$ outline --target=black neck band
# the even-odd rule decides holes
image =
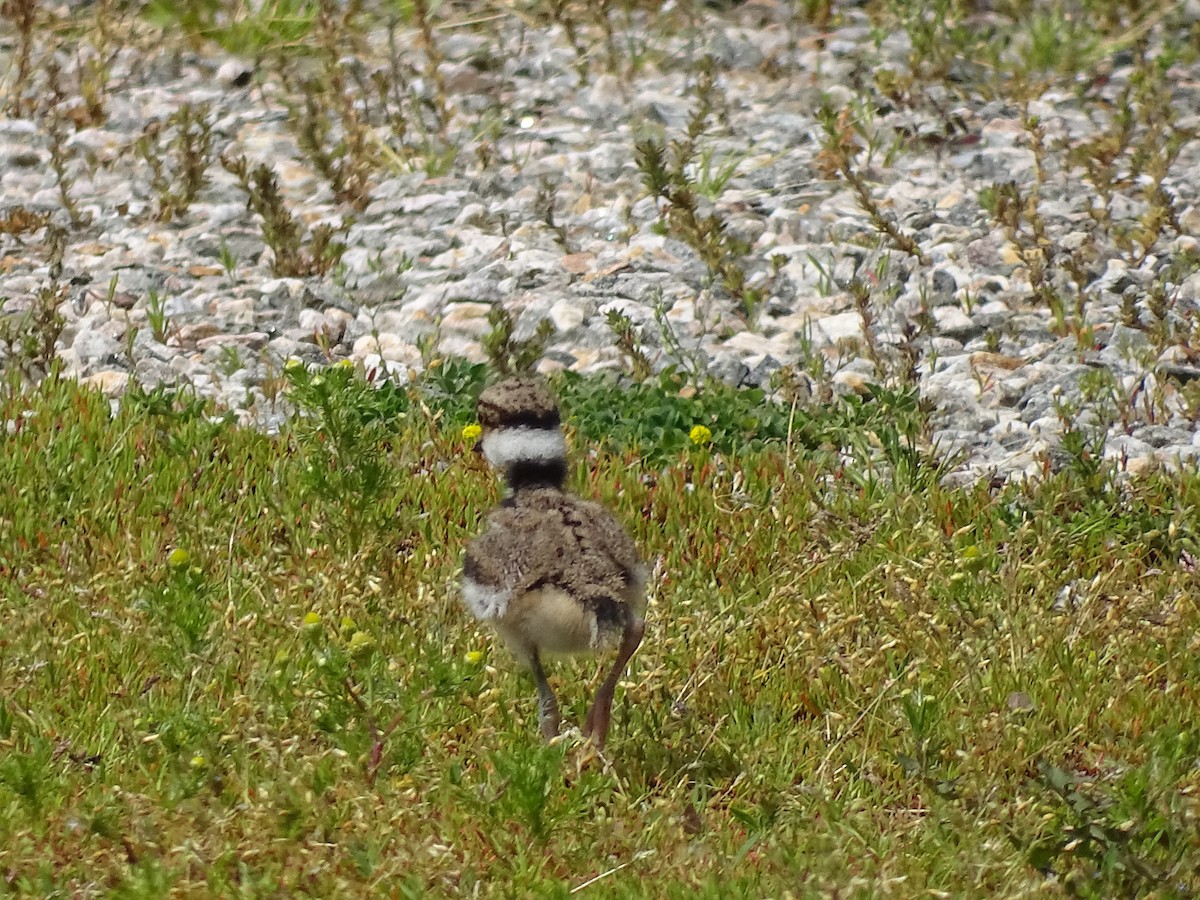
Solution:
[[[524,488],[539,487],[561,488],[566,479],[567,467],[565,459],[556,458],[545,460],[521,460],[510,465],[506,472],[506,478],[511,490],[515,492]]]

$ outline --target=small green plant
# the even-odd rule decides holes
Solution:
[[[1024,846],[1033,867],[1062,877],[1074,896],[1097,897],[1117,895],[1138,896],[1161,889],[1171,893],[1180,885],[1172,877],[1187,872],[1188,862],[1179,858],[1178,822],[1149,798],[1137,803],[1136,816],[1120,821],[1120,817],[1132,812],[1131,805],[1112,795],[1117,791],[1102,786],[1097,779],[1076,775],[1044,759],[1039,759],[1033,783],[1048,800],[1049,835]],[[1143,795],[1145,787],[1133,784],[1133,791]],[[1138,782],[1138,772],[1122,781]]]
[[[33,376],[48,370],[56,356],[56,343],[66,322],[58,307],[68,298],[68,286],[52,284],[38,290],[30,307],[24,313],[0,317],[0,343],[7,346],[6,363],[21,369],[28,375]]]
[[[943,755],[945,743],[940,736],[941,714],[939,698],[917,689],[903,694],[899,700],[903,717],[911,733],[912,744],[907,753],[895,753],[896,759],[907,776],[919,779],[927,785],[940,797],[952,797],[955,793],[954,779],[946,776]]]
[[[151,612],[172,634],[165,646],[164,661],[172,661],[186,672],[191,664],[188,655],[201,652],[207,645],[211,626],[215,617],[213,606],[213,591],[201,568],[192,563],[191,554],[185,549],[175,548],[167,555],[165,578],[145,602]]]
[[[276,176],[267,164],[260,164],[252,169],[244,156],[235,157],[227,155],[221,158],[223,166],[237,178],[247,197],[248,206],[260,216],[264,240],[273,252],[272,270],[276,275],[294,277],[327,275],[338,263],[346,248],[335,239],[350,226],[344,222],[338,227],[325,223],[312,228],[305,245],[303,225],[288,209],[282,196]]]
[[[989,31],[968,23],[969,6],[959,0],[934,0],[930,3],[920,4],[904,0],[889,0],[881,7],[886,13],[884,29],[890,29],[897,23],[907,34],[910,44],[908,62],[911,82],[939,84],[945,82],[954,67],[965,62],[994,62],[998,50]]]
[[[1180,125],[1168,74],[1170,58],[1151,58],[1143,41],[1134,47],[1134,72],[1123,86],[1107,127],[1093,136],[1065,148],[1064,165],[1082,170],[1085,178],[1095,189],[1100,199],[1088,208],[1099,232],[1112,236],[1133,266],[1139,266],[1156,247],[1169,230],[1182,233],[1174,197],[1163,185],[1184,146],[1196,136],[1195,128]],[[1113,221],[1112,214],[1115,194],[1138,183],[1145,211],[1131,221]]]
[[[460,358],[447,358],[439,360],[422,372],[417,386],[423,403],[442,421],[449,431],[454,432],[475,421],[477,398],[488,381],[490,368],[488,364],[470,362]]]
[[[166,311],[166,299],[155,290],[151,289],[147,294],[146,309],[147,323],[150,327],[153,338],[160,343],[165,342],[169,331],[170,321]]]
[[[51,751],[45,742],[39,742],[39,746],[30,752],[9,752],[0,764],[0,786],[17,799],[28,813],[35,816],[40,815],[48,798],[46,793],[52,788],[51,769]]]
[[[691,347],[685,346],[685,340],[677,331],[668,314],[669,310],[661,290],[657,287],[650,292],[649,299],[662,349],[670,363],[680,372],[685,374],[695,388],[706,380],[708,359],[696,340]],[[703,333],[710,331],[711,327],[705,316],[703,308],[698,305],[697,320]]]
[[[581,81],[587,81],[590,65],[590,55],[588,46],[581,33],[577,17],[570,9],[571,4],[570,0],[550,0],[545,5],[549,18],[562,28],[568,43],[575,53],[575,69]]]
[[[817,291],[822,296],[829,296],[834,292],[836,285],[832,272],[836,260],[830,259],[827,263],[823,263],[811,252],[806,254],[807,258],[818,274]]]
[[[813,338],[811,323],[806,321],[804,328],[797,334],[798,361],[795,365],[785,366],[772,376],[772,385],[779,391],[781,399],[789,406],[806,406],[811,402],[828,404],[833,398],[832,372],[827,358],[821,351]]]
[[[546,343],[554,333],[554,324],[547,319],[540,320],[531,337],[520,339],[515,338],[515,324],[510,313],[498,304],[489,312],[488,321],[490,329],[482,338],[482,347],[495,371],[501,376],[530,372],[543,356]]]
[[[616,340],[617,346],[626,360],[634,381],[643,381],[651,375],[652,371],[651,363],[644,350],[639,333],[629,317],[616,309],[610,309],[606,316],[606,323]]]
[[[162,123],[151,123],[135,144],[136,150],[151,170],[151,188],[157,199],[156,218],[167,222],[185,214],[208,181],[208,170],[214,160],[211,108],[208,104],[185,103]]]
[[[1107,428],[1102,424],[1093,422],[1083,423],[1079,420],[1083,411],[1080,402],[1062,396],[1054,398],[1054,411],[1061,425],[1060,450],[1065,455],[1069,469],[1091,484],[1107,480],[1108,472],[1104,460],[1104,449],[1107,442]]]
[[[343,62],[347,52],[365,52],[355,17],[361,12],[356,6],[340,7],[335,3],[322,2],[316,19],[316,42],[319,47],[320,68],[314,74],[307,65],[297,79],[288,68],[282,71],[292,99],[289,103],[289,121],[301,149],[329,184],[337,200],[361,212],[370,202],[370,188],[373,174],[381,167],[380,142],[372,135],[371,107],[363,95],[369,88],[358,78],[351,78]]]
[[[363,379],[349,361],[312,371],[298,360],[290,360],[283,370],[289,384],[289,397],[302,414],[297,434],[297,449],[306,459],[304,490],[323,504],[333,516],[325,538],[336,545],[360,546],[365,534],[388,525],[395,513],[383,507],[383,501],[397,482],[398,471],[388,457],[395,430],[409,416],[410,398],[406,391],[388,380],[376,386]]]
[[[443,71],[444,59],[435,29],[436,24],[432,16],[433,8],[427,0],[411,0],[412,14],[420,34],[420,48],[423,54],[425,66],[424,73],[433,90],[431,99],[433,108],[436,114],[437,131],[443,143],[447,143],[447,137],[451,116],[449,93]]]
[[[489,806],[491,815],[499,817],[501,821],[511,818],[520,823],[539,844],[547,844],[556,827],[571,818],[575,811],[572,806],[563,802],[560,773],[564,760],[564,747],[531,748],[519,753],[493,752],[491,762],[500,781],[498,794]]]
[[[441,58],[436,25],[430,20],[431,8],[424,4],[419,7],[406,5],[392,9],[387,22],[387,40],[388,54],[386,69],[373,72],[368,83],[360,86],[363,105],[374,107],[376,121],[382,122],[390,133],[390,139],[377,142],[378,157],[389,169],[399,172],[422,170],[431,177],[443,176],[452,170],[458,158],[460,147],[449,135],[450,100],[440,67]],[[401,30],[420,17],[421,42],[426,51],[418,65],[414,65],[407,32]],[[483,141],[476,154],[487,157],[490,152]],[[424,82],[424,90],[419,89],[418,82]]]
[[[540,219],[554,235],[556,241],[565,252],[570,253],[570,249],[567,229],[556,221],[555,210],[557,194],[553,184],[548,178],[543,178],[539,181],[537,193],[534,200],[534,206]]]
[[[348,204],[360,211],[370,203],[369,186],[372,172],[378,167],[374,145],[368,136],[367,125],[361,120],[335,64],[325,75],[331,80],[326,84],[316,79],[309,79],[298,90],[301,100],[292,107],[290,118],[300,146],[318,171],[329,183],[337,200]],[[336,111],[339,119],[337,134],[329,117],[330,107]]]
[[[871,290],[867,282],[857,276],[851,279],[848,288],[861,321],[863,338],[861,343],[867,357],[875,368],[876,374],[882,377],[885,367],[881,358],[875,332],[875,318],[871,303]]]
[[[221,348],[216,364],[217,370],[228,379],[245,367],[241,352],[236,345],[228,345]]]
[[[0,6],[0,18],[9,23],[17,35],[17,47],[12,64],[14,68],[9,85],[9,91],[5,111],[12,117],[23,117],[26,113],[24,99],[33,66],[33,50],[35,42],[35,29],[41,4],[36,0],[8,0]]]
[[[52,110],[46,114],[45,123],[50,149],[50,165],[55,176],[55,180],[62,206],[68,215],[73,226],[77,228],[82,227],[89,222],[91,216],[81,211],[72,192],[75,180],[75,176],[72,170],[73,164],[72,154],[67,145],[67,122],[64,116],[56,110]]]
[[[697,165],[696,178],[696,189],[700,196],[715,202],[722,194],[737,171],[742,159],[737,155],[718,160],[715,151],[710,146],[700,149]]]
[[[1117,379],[1113,372],[1106,368],[1088,369],[1079,376],[1079,387],[1082,404],[1096,419],[1101,426],[1107,428],[1112,423],[1119,422],[1126,433],[1132,432],[1134,411],[1132,398],[1122,396]]]
[[[75,62],[78,94],[82,102],[81,110],[77,117],[77,127],[101,125],[108,119],[107,105],[111,89],[113,66],[124,48],[123,34],[128,28],[135,13],[115,0],[99,0],[91,9],[90,20],[85,27],[87,36],[86,44],[77,48]]]
[[[50,276],[49,282],[37,290],[32,305],[21,313],[0,317],[0,343],[6,346],[6,363],[13,371],[35,379],[48,373],[53,367],[57,352],[56,344],[67,322],[59,309],[69,296],[69,285],[61,282],[62,261],[67,245],[67,236],[63,228],[50,224],[45,226],[48,251],[47,263]]]
[[[1025,122],[1035,162],[1035,181],[1026,194],[1015,181],[998,183],[981,193],[980,200],[996,222],[1005,228],[1026,268],[1027,277],[1034,297],[1048,309],[1054,318],[1055,330],[1062,336],[1081,327],[1086,294],[1077,294],[1074,304],[1069,307],[1055,280],[1057,247],[1048,232],[1045,220],[1040,211],[1041,194],[1047,177],[1044,135],[1038,118],[1029,116]]]
[[[692,248],[704,264],[712,281],[734,299],[741,315],[749,322],[754,321],[766,294],[763,288],[749,284],[746,269],[750,245],[729,232],[725,219],[716,210],[706,211],[700,206],[705,190],[695,178],[701,151],[698,143],[706,131],[719,99],[715,65],[710,58],[699,67],[694,89],[696,104],[683,135],[667,144],[663,138],[648,133],[635,139],[635,159],[647,192],[661,203],[659,226]],[[719,181],[722,187],[733,176],[731,170],[725,179],[709,180],[709,194]]]
[[[220,245],[219,256],[220,264],[231,284],[235,283],[238,264],[238,260],[236,256],[223,238]]]
[[[1055,7],[1048,10],[1036,10],[1028,21],[1028,43],[1022,47],[1023,63],[1022,69],[1034,71],[1053,71],[1066,75],[1072,75],[1084,69],[1094,59],[1096,48],[1099,43],[1097,33],[1090,27],[1089,16],[1065,15],[1062,8]]]
[[[828,173],[840,175],[852,188],[859,206],[868,216],[872,225],[889,245],[915,259],[923,265],[928,265],[929,260],[912,237],[903,231],[881,208],[860,168],[858,157],[862,151],[852,109],[847,107],[837,111],[825,104],[820,109],[817,116],[825,135],[817,165]]]

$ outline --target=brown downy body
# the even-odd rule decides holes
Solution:
[[[469,544],[464,570],[464,580],[496,598],[490,618],[517,655],[527,661],[532,649],[552,653],[574,653],[599,650],[617,644],[631,616],[641,616],[645,574],[635,545],[619,523],[602,507],[547,486],[518,487],[489,517],[488,530]]]

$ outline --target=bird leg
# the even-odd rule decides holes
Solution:
[[[626,626],[615,663],[599,689],[587,717],[584,732],[598,748],[603,748],[611,720],[611,712],[616,685],[630,659],[640,644],[644,635],[645,623],[640,618],[631,620]]]
[[[537,685],[540,729],[544,738],[547,742],[559,734],[560,714],[558,703],[536,650],[531,654],[531,666]]]

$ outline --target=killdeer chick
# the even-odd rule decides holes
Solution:
[[[478,619],[490,623],[536,679],[541,732],[547,741],[559,733],[559,705],[542,666],[544,654],[573,654],[617,648],[616,661],[600,687],[587,716],[584,732],[600,748],[607,736],[616,684],[643,637],[646,571],[633,540],[605,508],[567,493],[563,487],[567,471],[566,450],[557,403],[547,387],[532,378],[514,378],[484,390],[478,401],[482,451],[490,464],[504,475],[510,495],[490,514],[486,531],[471,542],[466,551],[462,590],[466,605]]]

